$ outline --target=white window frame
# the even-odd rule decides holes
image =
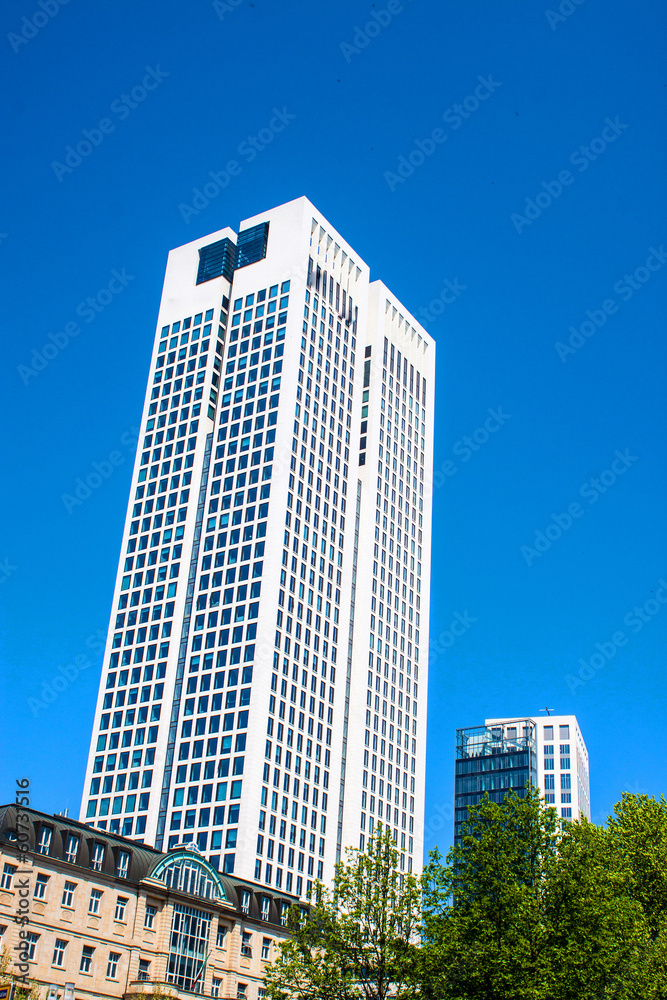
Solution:
[[[18,866],[7,863],[5,863],[3,869],[2,876],[0,880],[0,889],[11,890],[12,887],[13,877],[17,870]]]
[[[76,864],[80,845],[80,839],[76,834],[69,833],[67,839],[65,854],[65,860],[71,864]]]
[[[154,929],[154,925],[155,919],[157,912],[157,907],[151,904],[146,904],[145,914],[144,921],[144,929]]]
[[[39,840],[37,846],[37,853],[44,855],[48,855],[49,854],[53,833],[53,828],[46,826],[41,826]]]
[[[126,918],[126,914],[129,898],[118,896],[116,900],[114,919],[119,922],[125,922]]]
[[[129,869],[130,855],[129,851],[120,850],[118,856],[118,860],[116,873],[116,877],[127,878]]]
[[[105,844],[96,841],[93,846],[93,854],[90,865],[91,869],[95,871],[102,871],[104,862],[105,852]]]
[[[34,954],[35,956],[35,949],[40,936],[33,932],[27,932],[25,940],[25,948],[28,961],[35,961]]]
[[[106,975],[106,979],[117,980],[118,978],[118,967],[122,956],[121,953],[109,952]]]
[[[91,892],[89,902],[88,914],[93,915],[99,915],[100,908],[100,904],[103,894],[103,890],[95,889],[91,889]]]
[[[73,908],[73,896],[77,886],[77,884],[66,880],[63,887],[63,891],[61,899],[61,906],[69,908]],[[68,902],[65,901],[67,895],[68,899]]]
[[[69,942],[63,939],[56,938],[54,945],[54,949],[52,961],[52,966],[58,968],[64,968],[64,956]]]
[[[87,974],[92,975],[92,964],[95,948],[91,946],[87,946],[83,945],[79,971],[81,974]],[[86,954],[87,950],[91,954]],[[86,963],[86,967],[84,969],[84,963]]]
[[[33,894],[33,898],[36,900],[45,900],[46,891],[50,878],[50,876],[44,873],[38,873],[36,879]]]

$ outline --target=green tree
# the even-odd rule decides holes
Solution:
[[[555,1000],[599,1000],[615,998],[626,1000],[645,1000],[660,995],[651,990],[654,979],[647,963],[651,941],[649,925],[641,906],[628,892],[627,880],[619,865],[619,857],[608,829],[594,825],[584,819],[565,828],[546,888],[545,920],[547,931],[546,953],[550,987]]]
[[[487,799],[471,810],[460,845],[450,851],[445,862],[434,854],[426,871],[423,943],[420,964],[424,996],[438,1000],[665,1000],[667,993],[667,803],[640,796],[624,795],[606,829],[587,822],[561,823],[553,809],[545,808],[536,791],[528,789],[523,799],[512,793],[499,805]]]
[[[348,849],[346,863],[337,864],[332,892],[320,885],[316,886],[314,903],[305,914],[293,909],[290,919],[291,938],[281,945],[281,955],[267,971],[265,982],[268,996],[273,1000],[385,1000],[407,1000],[414,997],[414,972],[417,952],[416,937],[420,921],[421,881],[412,875],[398,872],[399,855],[390,832],[379,827],[364,850]]]
[[[0,951],[0,986],[10,986],[12,982],[16,982],[16,987],[14,995],[15,1000],[39,1000],[40,996],[40,985],[29,979],[27,982],[19,979],[11,973],[12,963],[12,956],[8,947],[5,944]]]
[[[642,795],[625,793],[615,807],[613,816],[609,818],[609,832],[616,857],[616,864],[622,874],[627,894],[640,905],[648,927],[649,941],[644,952],[645,998],[667,998],[667,802],[663,794],[659,799]]]
[[[614,816],[609,818],[609,831],[630,893],[641,905],[651,929],[651,935],[654,940],[664,931],[667,914],[667,801],[663,795],[659,800],[647,796],[624,793],[620,802],[615,806]]]
[[[421,969],[424,992],[427,997],[472,1000],[551,1000],[546,958],[545,887],[556,856],[560,826],[554,810],[543,808],[537,791],[528,787],[523,798],[511,791],[502,803],[493,803],[487,798],[470,810],[460,843],[449,851],[444,865],[440,856],[434,853],[425,873],[426,881]]]

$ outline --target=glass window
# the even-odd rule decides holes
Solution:
[[[66,948],[68,943],[66,940],[56,939],[53,952],[52,965],[58,967],[63,967]]]
[[[120,850],[118,856],[118,860],[116,874],[118,877],[127,878],[130,855],[128,851]]]
[[[115,910],[114,919],[121,922],[125,920],[126,908],[127,908],[128,898],[119,896],[117,898]]]
[[[50,876],[39,872],[37,876],[34,888],[34,899],[45,899],[46,889]]]
[[[147,904],[145,912],[144,927],[146,929],[153,929],[157,909],[154,905]]]
[[[38,839],[37,849],[40,854],[48,855],[49,853],[53,830],[49,827],[43,826],[40,831],[39,841]]]
[[[11,889],[13,876],[17,869],[18,866],[5,863],[3,868],[2,877],[0,881],[0,889]]]
[[[103,865],[105,850],[105,845],[98,842],[94,844],[90,867],[96,871],[101,871]]]
[[[212,878],[209,870],[195,858],[178,858],[168,865],[159,877],[167,886],[183,892],[214,899],[219,897],[218,889]]]
[[[98,915],[100,910],[100,902],[104,891],[97,889],[92,889],[89,901],[89,914]]]
[[[69,863],[74,864],[76,863],[77,859],[79,844],[79,837],[71,833],[69,833],[67,837],[65,854],[65,858]],[[99,787],[99,778],[97,782]]]
[[[207,954],[211,918],[211,914],[189,907],[174,903],[167,968],[166,980],[173,983],[190,992],[195,992]]]
[[[559,725],[559,738],[562,740],[570,738],[570,729],[569,725]]]
[[[80,972],[90,974],[92,971],[92,960],[95,949],[91,946],[83,946],[80,967]]]
[[[118,965],[121,957],[120,953],[110,952],[108,962],[106,976],[110,979],[116,979],[118,974]]]
[[[27,957],[28,961],[34,961],[35,951],[36,945],[39,939],[39,935],[33,932],[28,932],[25,939],[25,949],[27,952]]]
[[[63,892],[61,901],[61,905],[65,907],[72,907],[73,903],[73,895],[77,884],[67,880],[64,884]]]

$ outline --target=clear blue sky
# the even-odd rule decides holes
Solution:
[[[12,799],[15,777],[30,777],[35,808],[78,810],[99,671],[131,473],[133,429],[139,421],[166,257],[169,249],[300,195],[306,194],[435,336],[438,350],[427,823],[427,847],[451,842],[454,730],[492,716],[535,713],[545,705],[578,716],[590,751],[593,817],[602,820],[625,789],[657,794],[664,789],[667,600],[666,501],[665,307],[667,230],[664,189],[665,9],[660,0],[546,3],[451,0],[324,4],[166,0],[162,3],[7,0],[1,13],[5,74],[2,126],[7,145],[0,245],[4,275],[2,392],[6,413],[0,583],[3,679],[1,801]],[[123,459],[97,490],[69,512],[62,498],[114,451]],[[181,207],[232,159],[242,168],[194,214]],[[253,155],[247,138],[264,133],[278,108],[287,124]],[[458,638],[448,633],[457,613],[469,625]],[[82,161],[66,151],[84,140]]]

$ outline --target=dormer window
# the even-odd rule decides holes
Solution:
[[[40,832],[37,848],[38,853],[45,855],[49,855],[53,831],[52,827],[42,826]]]
[[[95,842],[92,851],[90,867],[95,871],[102,871],[105,852],[105,845],[99,842]]]
[[[65,852],[65,860],[72,864],[76,864],[77,860],[79,845],[79,837],[71,833],[70,832],[67,836]]]

